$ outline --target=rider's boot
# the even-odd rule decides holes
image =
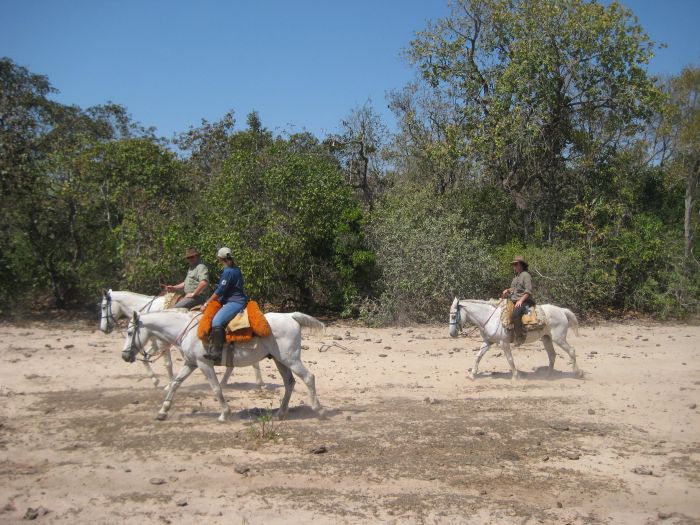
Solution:
[[[209,339],[209,344],[207,350],[204,355],[205,358],[216,362],[221,360],[223,346],[225,338],[225,326],[217,326],[212,328]]]

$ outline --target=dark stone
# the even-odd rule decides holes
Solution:
[[[239,474],[243,475],[250,471],[250,467],[244,464],[238,464],[234,466],[234,471]]]
[[[322,454],[327,452],[327,450],[326,446],[322,445],[319,446],[314,448],[310,450],[311,453],[316,454]]]

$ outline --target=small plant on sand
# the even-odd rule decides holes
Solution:
[[[275,441],[281,437],[281,430],[282,422],[275,419],[271,404],[270,407],[264,409],[261,414],[257,415],[252,421],[252,425],[249,430],[256,439],[268,441]]]

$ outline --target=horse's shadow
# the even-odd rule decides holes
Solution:
[[[566,379],[581,379],[583,378],[572,371],[568,372],[560,371],[555,369],[550,374],[548,366],[541,366],[530,372],[519,370],[518,373],[518,378],[526,380],[541,380],[552,381]],[[511,372],[491,372],[487,377],[498,379],[504,379],[511,380],[512,376]]]
[[[265,383],[265,387],[260,387],[257,383],[249,382],[238,382],[234,381],[225,385],[221,385],[223,391],[228,391],[227,390],[250,391],[266,391],[264,390],[273,391],[283,387],[283,385],[272,383]],[[211,391],[211,387],[208,382],[181,386],[181,390],[196,391]]]
[[[322,417],[308,405],[289,406],[287,415],[284,421],[315,419],[328,419],[341,413],[341,410],[324,408],[324,413]],[[234,413],[234,418],[244,421],[256,422],[259,418],[270,415],[275,419],[278,417],[279,407],[273,408],[266,408],[254,407],[241,410],[241,411]]]

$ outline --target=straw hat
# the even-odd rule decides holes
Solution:
[[[197,251],[197,249],[193,247],[189,247],[186,251],[185,258],[197,257],[201,254]]]
[[[529,266],[528,265],[528,263],[526,261],[522,256],[519,255],[514,257],[513,261],[511,261],[511,265],[518,263],[519,263],[525,267]]]

